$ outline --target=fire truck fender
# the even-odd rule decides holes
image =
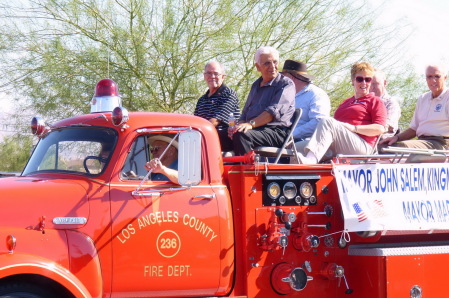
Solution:
[[[103,279],[100,260],[98,254],[94,241],[87,235],[78,231],[67,231],[67,237],[69,250],[70,266],[70,271],[76,273],[76,276],[89,291],[92,297],[102,297],[103,291]]]
[[[10,277],[23,275],[23,274],[40,276],[51,280],[63,286],[76,297],[92,297],[88,290],[86,288],[79,280],[79,279],[68,270],[57,263],[39,256],[29,254],[15,253],[7,254],[0,254],[0,281],[5,278]]]

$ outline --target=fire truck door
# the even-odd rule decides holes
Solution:
[[[120,183],[115,183],[111,188],[111,214],[113,222],[112,231],[113,259],[113,295],[132,297],[139,296],[162,297],[175,297],[182,293],[187,293],[191,296],[215,296],[219,287],[221,267],[220,250],[220,222],[218,206],[214,191],[206,181],[202,181],[198,186],[184,187],[158,181],[148,182],[144,185],[145,190],[150,190],[153,194],[143,195],[135,195],[134,191],[138,186],[141,180],[137,181],[123,179]],[[137,164],[144,165],[145,160],[137,160]],[[137,158],[132,158],[135,163]]]

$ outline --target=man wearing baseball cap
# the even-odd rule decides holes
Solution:
[[[148,142],[150,146],[150,151],[153,157],[150,161],[145,164],[145,170],[152,170],[151,180],[156,181],[167,181],[169,180],[173,183],[178,184],[178,142],[170,137],[163,135],[157,135],[148,137]],[[164,152],[166,153],[162,156]]]
[[[308,74],[307,67],[305,63],[293,60],[286,60],[283,67],[282,74],[289,78],[294,82],[296,91],[295,100],[295,108],[302,108],[302,114],[293,134],[295,141],[301,141],[311,137],[316,128],[319,119],[329,116],[330,112],[330,100],[326,92],[312,83],[314,77]]]

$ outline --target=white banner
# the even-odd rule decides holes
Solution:
[[[449,229],[449,164],[362,164],[360,165],[335,165],[334,170],[344,216],[344,222],[345,230],[350,231],[406,230],[422,230]]]

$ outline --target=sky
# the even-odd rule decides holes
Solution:
[[[409,24],[412,30],[412,33],[406,43],[407,52],[405,56],[415,65],[416,71],[420,73],[424,72],[425,66],[437,62],[443,62],[449,65],[449,0],[368,0],[373,7],[377,7],[383,4],[382,15],[375,21],[385,24],[392,24],[396,22],[405,22]]]

